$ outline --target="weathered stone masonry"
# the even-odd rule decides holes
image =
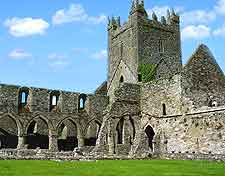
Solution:
[[[122,26],[119,17],[114,17],[109,20],[108,29],[108,79],[92,94],[88,95],[63,91],[4,85],[0,85],[0,149],[0,158],[17,158],[23,156],[42,159],[57,158],[65,159],[90,158],[142,158],[153,156],[165,158],[202,159],[216,159],[225,160],[225,78],[223,73],[209,49],[204,45],[200,45],[185,65],[182,65],[180,31],[180,16],[172,10],[168,12],[167,16],[159,19],[154,12],[151,19],[149,19],[144,6],[144,1],[133,0],[128,20]]]
[[[0,103],[1,111],[0,115],[1,139],[1,148],[16,148],[20,149],[26,147],[38,147],[55,151],[57,151],[59,146],[58,145],[60,140],[66,145],[65,148],[70,148],[72,151],[76,146],[94,145],[95,141],[89,141],[96,139],[98,130],[101,127],[103,112],[108,103],[108,97],[101,95],[86,95],[75,93],[59,91],[43,89],[29,88],[5,85],[0,85]],[[26,99],[26,105],[21,105],[21,94],[25,89],[28,93]],[[51,99],[53,94],[54,94],[58,95],[56,105],[52,105]],[[86,99],[84,105],[81,110],[80,105],[81,97],[85,97]],[[67,145],[73,145],[72,148]]]

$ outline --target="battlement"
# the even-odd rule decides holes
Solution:
[[[158,17],[155,12],[152,12],[151,17],[151,19],[149,18],[144,6],[144,2],[143,1],[139,2],[138,0],[137,1],[133,1],[132,6],[130,13],[129,20],[122,25],[121,24],[121,20],[120,16],[116,17],[108,18],[108,31],[110,31],[115,38],[118,34],[122,33],[132,26],[132,22],[135,22],[132,20],[132,16],[136,14],[134,13],[140,13],[142,14],[140,18],[141,19],[139,25],[143,25],[148,27],[149,28],[155,28],[168,31],[173,31],[179,29],[180,18],[179,14],[174,11],[174,9],[170,10],[168,8],[167,12],[167,16],[166,17],[164,16]]]

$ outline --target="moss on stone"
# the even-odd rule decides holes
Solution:
[[[157,65],[155,64],[140,64],[138,68],[138,71],[140,75],[141,73],[142,82],[147,83],[145,82],[149,82],[155,79],[156,73],[156,69]]]

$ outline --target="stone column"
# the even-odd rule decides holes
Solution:
[[[129,116],[128,116],[124,118],[123,133],[123,144],[130,144],[131,137],[130,130],[132,129],[130,123]]]
[[[81,136],[77,136],[78,140],[78,146],[79,148],[84,147],[84,137],[80,135]]]
[[[17,149],[25,149],[25,148],[26,144],[25,146],[26,142],[25,143],[26,139],[26,136],[18,136],[18,142]]]
[[[108,142],[109,150],[109,154],[114,154],[115,152],[115,137],[114,124],[112,120],[109,120],[108,125]]]
[[[49,150],[52,151],[58,151],[58,135],[50,135],[49,138]]]

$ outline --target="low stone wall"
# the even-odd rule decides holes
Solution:
[[[64,161],[85,161],[106,160],[143,160],[156,159],[177,160],[203,160],[216,161],[220,161],[225,162],[225,155],[205,154],[199,154],[179,153],[174,153],[154,154],[148,157],[142,158],[144,157],[138,157],[132,158],[126,155],[87,155],[89,154],[82,155],[85,153],[80,153],[76,151],[70,152],[51,152],[47,150],[20,150],[9,149],[5,150],[0,150],[0,160],[43,160]]]
[[[179,160],[204,160],[217,161],[221,161],[225,162],[225,155],[208,154],[200,154],[184,153],[165,153],[167,154],[162,154],[158,156],[161,159]]]

